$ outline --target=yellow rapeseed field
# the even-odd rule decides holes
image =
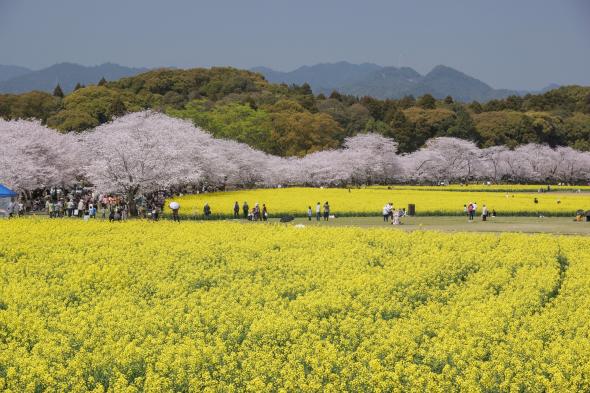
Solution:
[[[0,392],[163,392],[167,391],[208,392],[370,391],[393,392],[501,391],[564,392],[590,391],[590,238],[513,234],[472,234],[344,228],[301,228],[278,225],[248,225],[226,222],[89,222],[66,220],[20,219],[0,221]]]
[[[315,206],[318,201],[322,206],[327,200],[331,207],[331,212],[337,216],[346,216],[379,215],[387,202],[393,202],[395,208],[406,208],[411,203],[415,204],[417,215],[456,215],[463,214],[463,206],[471,202],[477,202],[479,213],[485,203],[491,214],[492,208],[502,215],[519,215],[574,216],[577,209],[590,209],[590,193],[584,192],[578,193],[574,192],[552,193],[525,192],[439,191],[434,190],[398,187],[372,187],[359,189],[317,188],[292,188],[247,190],[189,195],[173,198],[181,204],[180,214],[187,216],[202,215],[205,202],[210,205],[213,215],[230,216],[233,212],[233,206],[237,200],[241,207],[243,202],[248,201],[251,210],[255,203],[265,203],[271,216],[279,216],[283,214],[305,215],[309,206],[315,211]]]

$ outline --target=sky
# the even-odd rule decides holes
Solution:
[[[590,85],[590,0],[367,0],[361,1],[339,0],[204,0],[0,0],[0,64],[25,66],[36,70],[63,61],[89,65],[112,62],[128,66],[152,67],[171,66],[186,68],[229,65],[241,68],[265,66],[278,70],[288,71],[304,65],[345,60],[354,63],[370,62],[388,66],[409,66],[424,74],[439,63],[450,66],[484,81],[496,88],[537,89],[552,83]]]

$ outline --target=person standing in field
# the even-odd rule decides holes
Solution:
[[[398,210],[392,209],[392,225],[399,225],[400,223],[400,213]]]
[[[307,211],[308,221],[311,221],[312,220],[313,210],[312,212],[312,207],[310,206],[309,205]]]
[[[67,215],[68,217],[72,217],[74,210],[74,203],[72,199],[69,199],[67,203]]]
[[[237,200],[234,205],[234,210],[233,208],[234,214],[234,219],[240,218],[239,217],[239,212],[240,208]]]
[[[389,206],[389,204],[386,204],[383,208],[382,214],[383,216],[383,220],[384,222],[388,222],[390,213]]]
[[[208,219],[210,217],[211,213],[211,209],[208,203],[205,203],[203,211],[204,213],[205,218]]]
[[[321,206],[320,202],[317,202],[316,207],[316,221],[320,221],[321,215]]]
[[[469,202],[469,205],[467,205],[467,216],[469,221],[473,221],[474,212],[473,207],[473,203]]]
[[[245,201],[242,208],[243,210],[243,214],[245,219],[248,219],[249,211],[249,206],[247,202],[248,201]]]
[[[80,199],[78,203],[78,217],[83,217],[83,215],[85,208],[85,204],[83,200],[84,199]]]
[[[468,216],[468,211],[467,204],[464,204],[463,211],[465,216]]]
[[[262,219],[263,221],[267,221],[268,217],[268,213],[267,208],[265,204],[263,204],[262,211]]]
[[[259,219],[260,214],[260,210],[258,202],[256,202],[254,207],[253,210],[253,221],[258,221]]]
[[[330,207],[328,201],[326,201],[323,207],[324,209],[324,221],[328,221],[330,213]]]
[[[488,211],[488,210],[485,204],[484,203],[482,210],[482,219],[483,221],[487,221]]]
[[[473,202],[473,214],[474,216],[477,215],[477,203],[475,202]]]

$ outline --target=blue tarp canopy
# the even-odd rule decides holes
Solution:
[[[17,197],[18,195],[17,193],[9,189],[5,186],[2,184],[0,184],[0,198],[9,197]]]

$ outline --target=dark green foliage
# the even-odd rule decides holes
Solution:
[[[363,132],[374,132],[396,139],[400,152],[410,152],[420,148],[428,138],[440,136],[458,137],[474,141],[481,147],[503,144],[512,147],[532,142],[571,146],[583,150],[590,150],[590,88],[575,86],[562,87],[539,95],[511,96],[501,100],[492,100],[482,105],[476,101],[469,104],[458,103],[450,96],[438,101],[431,94],[424,94],[417,101],[413,96],[382,100],[366,96],[361,98],[333,91],[327,99],[323,94],[315,96],[308,85],[270,84],[258,73],[226,67],[216,67],[209,69],[160,69],[110,82],[103,78],[97,85],[85,87],[77,83],[75,90],[63,98],[57,86],[54,95],[39,92],[0,95],[0,116],[6,119],[38,118],[48,125],[62,131],[81,131],[94,127],[126,113],[150,108],[188,119],[216,136],[236,140],[272,154],[297,156],[324,149],[340,147],[346,137]]]
[[[424,109],[435,109],[436,105],[436,101],[434,97],[430,94],[425,94],[418,100],[417,105],[423,108]]]
[[[455,109],[456,116],[454,124],[448,129],[445,136],[454,137],[469,140],[476,142],[480,141],[481,137],[477,131],[473,120],[468,112],[461,106],[457,106],[453,109]]]
[[[53,91],[53,95],[54,97],[63,98],[64,96],[64,94],[62,90],[60,85],[58,83]]]

